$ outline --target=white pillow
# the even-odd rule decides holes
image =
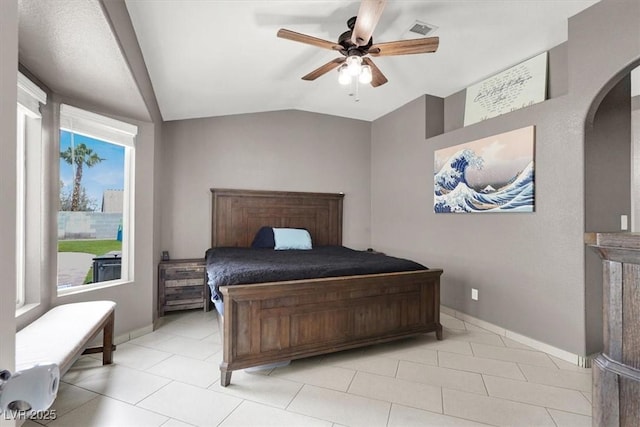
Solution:
[[[308,231],[304,229],[280,228],[273,228],[275,245],[274,250],[287,250],[289,249],[306,250],[312,249],[312,244],[311,237]]]

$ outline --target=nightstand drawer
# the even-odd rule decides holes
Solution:
[[[188,299],[198,298],[202,299],[204,296],[204,289],[201,283],[200,286],[191,286],[181,287],[167,288],[165,291],[165,297],[167,301],[181,298]]]
[[[204,277],[199,277],[197,278],[193,278],[174,280],[165,280],[165,288],[179,287],[192,286],[198,286],[198,285],[202,286],[204,283]]]
[[[185,267],[180,268],[178,267],[172,267],[164,270],[164,281],[172,280],[187,279],[194,278],[198,278],[204,281],[204,267],[195,267],[191,268]]]
[[[200,308],[207,310],[206,297],[207,293],[205,287],[205,263],[204,259],[186,259],[182,260],[173,260],[160,262],[158,268],[158,316],[163,316],[166,311]]]

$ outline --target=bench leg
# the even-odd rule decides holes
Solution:
[[[111,313],[107,321],[103,330],[103,365],[108,365],[112,363],[113,355],[113,344],[114,322],[114,313]]]

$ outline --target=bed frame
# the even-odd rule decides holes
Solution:
[[[223,339],[223,361],[220,366],[222,386],[229,386],[233,370],[280,362],[384,342],[429,332],[436,332],[437,339],[442,339],[442,327],[439,321],[440,297],[439,288],[442,269],[432,269],[420,271],[365,275],[228,286],[219,287],[224,299]],[[314,245],[342,245],[342,214],[343,194],[212,189],[212,247],[249,247],[255,234],[261,226],[288,227],[303,227],[309,230]]]

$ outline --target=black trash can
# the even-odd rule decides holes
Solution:
[[[99,257],[93,258],[93,283],[105,281],[116,280],[121,278],[121,252],[107,254]]]

